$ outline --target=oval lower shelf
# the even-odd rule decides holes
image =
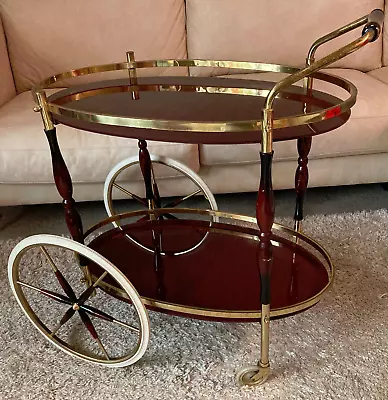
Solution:
[[[218,320],[255,321],[260,319],[260,279],[257,259],[259,242],[257,229],[229,224],[197,220],[179,219],[146,221],[129,224],[106,232],[91,241],[89,246],[111,261],[115,265],[127,276],[141,296],[147,308],[168,313],[189,316],[194,318]],[[301,234],[296,234],[291,229],[275,224],[273,232],[280,230],[291,235],[291,240],[274,233],[272,238],[273,250],[273,263],[271,277],[271,317],[279,317],[294,314],[310,307],[319,301],[322,295],[329,287],[333,278],[333,267],[324,249],[311,239]],[[103,281],[102,288],[113,295],[126,300],[112,281]],[[90,265],[92,276],[99,276],[98,266]],[[295,244],[295,235],[298,235],[299,244]]]

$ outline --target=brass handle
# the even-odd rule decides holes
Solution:
[[[307,60],[307,67],[285,78],[277,83],[270,91],[266,98],[263,111],[262,128],[262,152],[272,152],[273,112],[273,103],[277,95],[286,88],[320,70],[354,52],[367,44],[376,40],[380,35],[384,17],[383,10],[375,9],[370,14],[355,21],[326,35],[319,39],[311,46]],[[366,24],[361,37],[333,52],[319,60],[314,61],[314,55],[316,50],[319,46],[356,28]]]
[[[383,11],[379,9],[375,9],[369,14],[367,23],[363,29],[362,33],[364,36],[367,32],[372,30],[374,33],[374,38],[370,41],[372,42],[378,39],[379,36],[381,32],[384,21],[384,13]]]
[[[373,30],[374,38],[370,41],[373,41],[377,39],[381,32],[381,30],[384,20],[384,12],[379,9],[375,9],[368,15],[366,15],[342,27],[335,30],[316,40],[312,45],[309,51],[307,59],[307,65],[310,65],[314,60],[314,56],[316,51],[318,47],[325,43],[342,35],[364,25],[365,25],[362,32],[362,35],[365,35],[369,30]]]

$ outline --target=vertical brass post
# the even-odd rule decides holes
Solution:
[[[259,364],[261,368],[269,368],[269,335],[270,313],[270,305],[262,305],[261,324],[262,333],[261,338],[261,358]]]
[[[263,110],[262,131],[261,152],[264,153],[271,153],[273,147],[272,143],[273,139],[273,109],[271,108],[266,108],[264,109]]]
[[[34,110],[36,112],[40,112],[42,119],[45,131],[49,131],[53,129],[54,129],[54,125],[53,120],[51,114],[48,109],[48,105],[46,93],[44,91],[40,91],[36,93],[36,98],[38,102],[38,107],[35,107]]]
[[[130,85],[132,89],[132,99],[136,100],[140,98],[139,96],[139,92],[137,89],[136,91],[138,82],[137,79],[137,75],[135,66],[132,65],[135,61],[134,51],[128,51],[126,54],[128,65],[129,63],[129,69],[128,67]]]

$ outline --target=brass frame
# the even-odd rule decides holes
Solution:
[[[318,302],[326,291],[331,287],[334,277],[335,270],[330,257],[324,248],[311,238],[300,232],[296,232],[291,228],[275,223],[272,228],[287,234],[298,240],[306,243],[315,249],[323,258],[326,262],[326,268],[329,280],[327,284],[321,291],[311,298],[307,300],[285,308],[271,309],[270,313],[271,317],[278,317],[293,314],[309,308]],[[163,213],[182,214],[194,214],[212,217],[224,218],[237,221],[257,224],[256,218],[244,215],[212,210],[199,209],[171,208],[164,209],[142,210],[118,214],[114,216],[103,220],[93,226],[85,232],[85,239],[100,228],[113,222],[134,217],[140,217],[148,215],[152,215],[156,218]],[[142,299],[145,305],[163,310],[182,314],[195,315],[199,317],[204,317],[230,319],[261,319],[261,310],[254,311],[244,310],[239,311],[223,310],[214,310],[195,307],[184,306],[148,298],[143,296]],[[222,230],[223,233],[245,237],[254,240],[259,241],[259,235],[252,235],[242,232],[229,232]],[[119,293],[116,288],[104,282],[100,286],[116,295]],[[209,231],[219,231],[219,229],[209,226]]]
[[[137,128],[161,130],[207,132],[222,132],[259,131],[263,128],[261,119],[254,120],[210,122],[179,121],[147,118],[126,117],[112,114],[104,114],[82,111],[51,102],[46,99],[45,107],[51,115],[51,124],[57,115],[84,121],[107,125]],[[123,70],[128,70],[131,74],[133,80],[133,71],[137,69],[148,68],[183,67],[210,67],[239,69],[254,72],[282,72],[294,75],[302,71],[300,69],[288,66],[251,62],[246,62],[211,60],[152,60],[148,61],[135,61],[93,66],[73,70],[52,76],[32,88],[33,97],[40,107],[42,106],[38,101],[45,89],[49,88],[54,84],[75,77],[104,72]],[[293,116],[274,119],[273,124],[274,129],[307,124],[312,124],[349,111],[356,101],[357,89],[353,84],[345,79],[324,73],[315,73],[313,78],[325,81],[342,88],[348,92],[350,96],[338,104],[315,112],[305,113]],[[203,86],[199,85],[195,91],[200,92],[260,96],[269,96],[273,91],[253,89]],[[103,88],[81,93],[76,97],[80,98],[96,94],[109,93],[119,89],[109,88]],[[133,96],[138,93],[139,85],[129,86],[125,89],[133,92]],[[165,90],[177,90],[175,85],[166,85]],[[274,97],[285,97],[278,94]],[[41,107],[34,111],[41,111]]]

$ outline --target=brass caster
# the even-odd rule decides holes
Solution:
[[[270,368],[269,367],[261,367],[256,365],[254,366],[250,366],[239,369],[236,375],[236,379],[238,384],[242,386],[245,385],[251,386],[264,384],[268,380]]]

